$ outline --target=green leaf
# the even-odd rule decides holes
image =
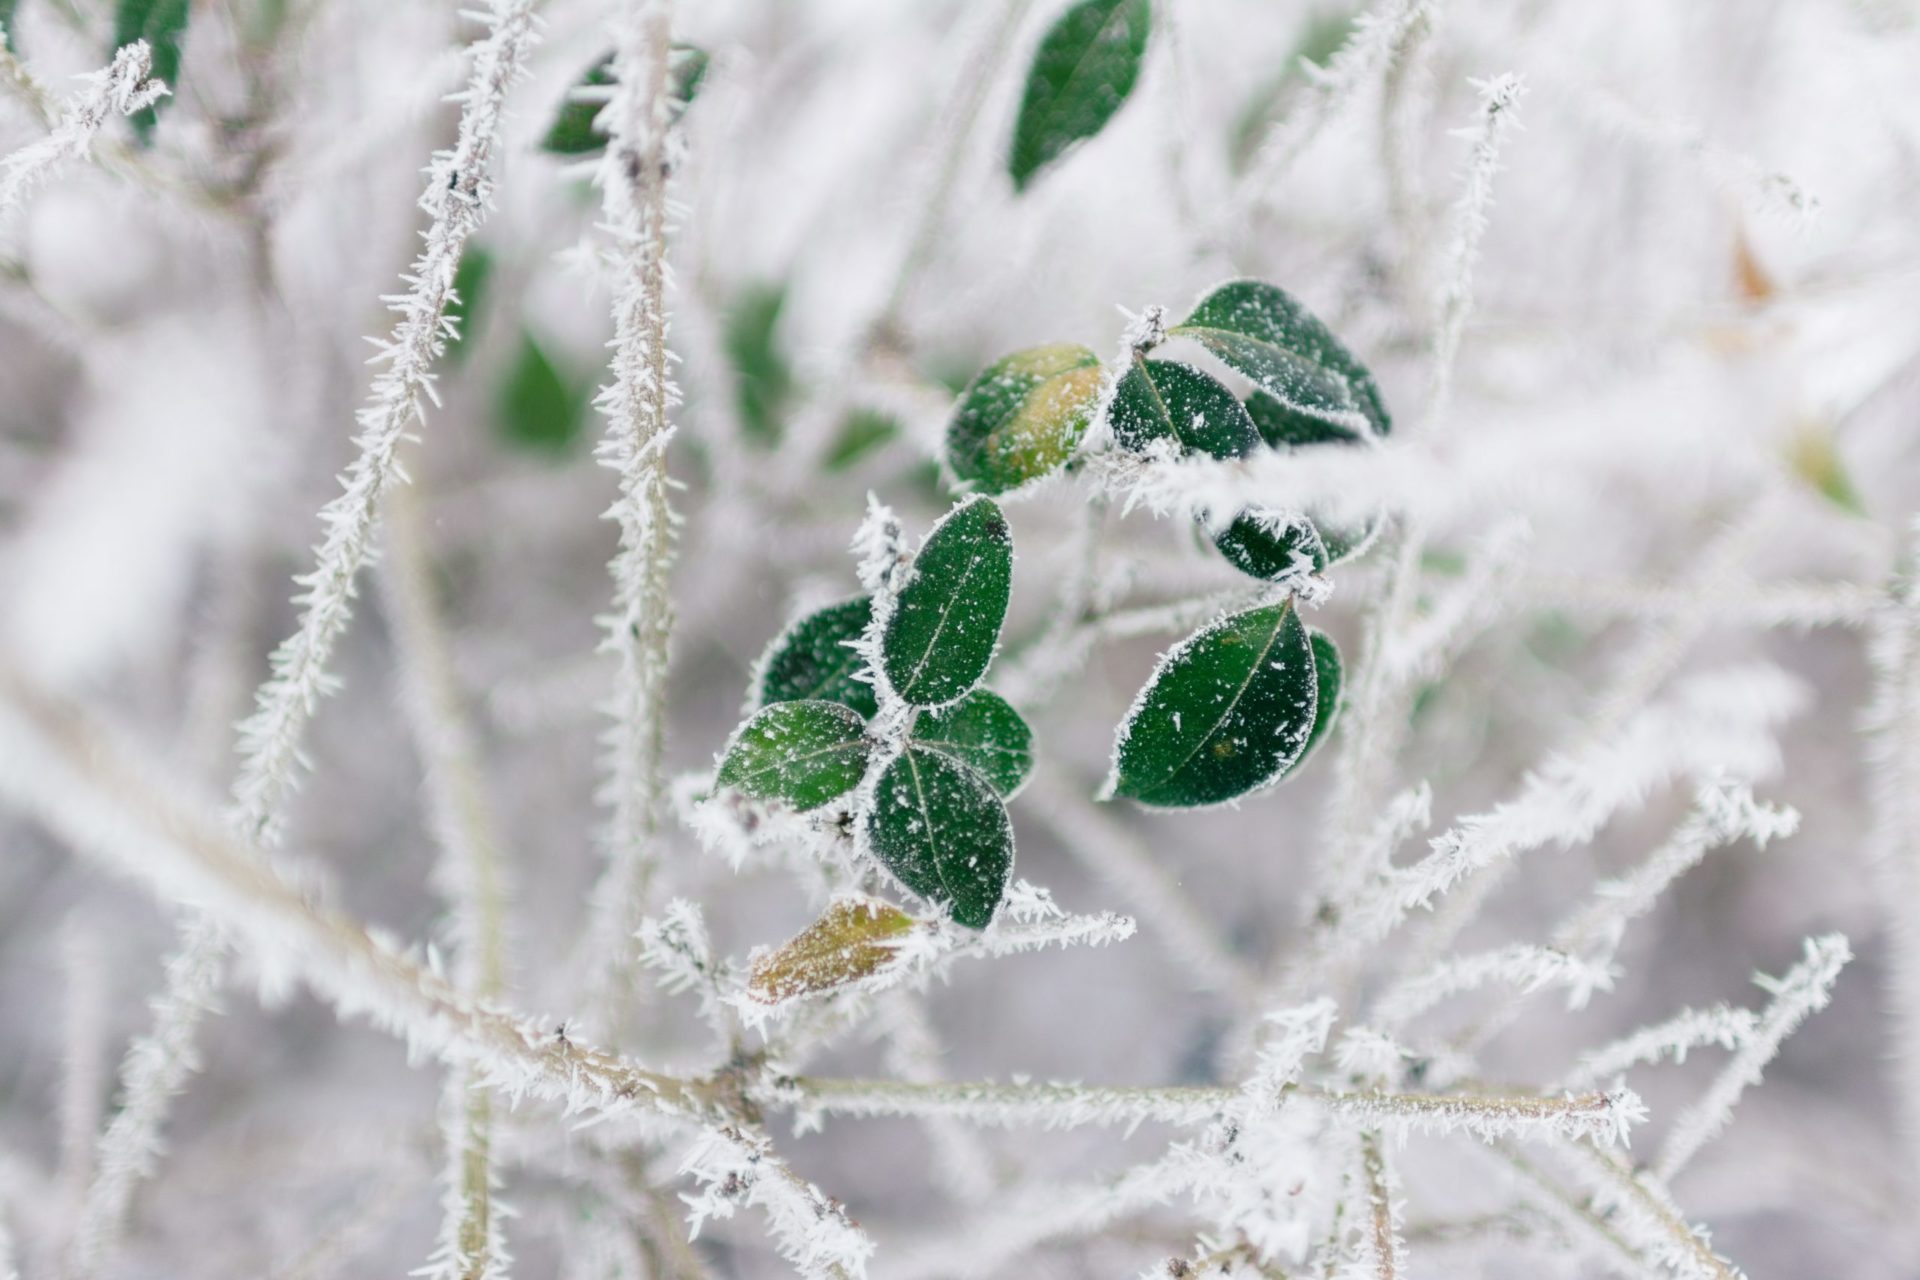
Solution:
[[[129,116],[136,135],[143,146],[150,143],[159,108],[178,94],[181,59],[181,43],[190,18],[190,0],[117,0],[113,40],[109,55],[133,41],[145,39],[151,51],[151,76],[164,82],[174,93]]]
[[[760,285],[747,287],[727,311],[723,343],[734,375],[736,409],[743,432],[753,444],[767,448],[779,442],[793,385],[792,370],[778,341],[778,327],[786,296],[784,285]]]
[[[1010,800],[1026,780],[1033,762],[1031,729],[1015,709],[1001,696],[986,690],[976,690],[949,707],[921,714],[912,727],[911,741],[948,754],[977,770],[1005,800]]]
[[[1226,560],[1242,572],[1259,579],[1273,582],[1295,573],[1296,553],[1306,555],[1314,572],[1324,571],[1329,561],[1329,552],[1314,524],[1304,516],[1283,513],[1261,512],[1251,509],[1242,512],[1227,528],[1214,535],[1214,544]]]
[[[1156,807],[1194,807],[1227,802],[1273,782],[1302,754],[1312,732],[1318,699],[1315,659],[1305,627],[1288,601],[1222,617],[1169,651],[1119,728],[1107,791]]]
[[[1325,418],[1294,409],[1262,390],[1256,389],[1247,397],[1244,406],[1260,437],[1267,445],[1277,450],[1328,444],[1358,444],[1364,437],[1350,427],[1331,422]]]
[[[799,812],[819,807],[857,787],[865,771],[872,746],[865,736],[866,721],[856,712],[835,702],[817,701],[779,702],[760,711],[738,730],[724,753],[716,781],[720,787],[731,787],[755,798],[786,800]]]
[[[958,505],[931,530],[913,564],[910,578],[899,594],[882,641],[882,663],[888,679],[899,696],[912,705],[929,708],[955,701],[978,684],[992,658],[1009,601],[1012,565],[1011,534],[1003,514],[992,500],[977,496]]]
[[[1117,112],[1132,90],[1139,75],[1151,24],[1151,0],[1081,0],[1062,15],[1043,37],[1030,69],[1007,164],[1016,191],[1024,190],[1037,172],[1059,158],[1072,144],[1096,135]]]
[[[823,460],[825,469],[831,472],[842,472],[850,469],[869,454],[898,437],[901,428],[897,419],[889,413],[871,408],[855,408],[845,416],[839,432]]]
[[[989,781],[972,767],[937,750],[911,745],[881,774],[867,828],[870,847],[881,861],[909,890],[944,905],[955,922],[975,929],[987,926],[1003,895],[1014,856],[1013,834],[1006,810]]]
[[[1365,417],[1377,434],[1386,435],[1391,422],[1371,374],[1320,321],[1280,288],[1259,281],[1241,280],[1222,285],[1207,295],[1172,333],[1194,339],[1292,410],[1335,420],[1357,412]]]
[[[8,49],[17,56],[21,51],[14,30],[17,0],[0,0],[0,49]]]
[[[747,987],[753,998],[767,1004],[834,989],[873,975],[901,956],[897,943],[913,928],[913,920],[893,905],[874,899],[840,899],[832,902],[818,920],[774,951],[757,956],[751,964]]]
[[[455,322],[455,334],[448,342],[447,356],[456,363],[461,362],[473,340],[482,306],[488,295],[488,286],[494,267],[493,257],[485,248],[470,242],[462,254],[455,275],[453,296],[449,300],[446,311],[447,317]]]
[[[580,435],[588,399],[585,390],[570,384],[530,333],[523,333],[519,353],[500,389],[497,405],[497,420],[503,436],[513,444],[554,454],[564,452]]]
[[[823,608],[795,621],[773,642],[763,663],[759,697],[762,705],[802,700],[824,700],[847,706],[864,717],[872,717],[878,709],[873,685],[853,678],[864,669],[863,660],[850,645],[862,636],[871,619],[871,598],[863,596]]]
[[[1340,709],[1343,684],[1343,669],[1338,650],[1333,641],[1322,632],[1309,628],[1308,633],[1316,675],[1315,720],[1299,756],[1281,772],[1282,779],[1291,776],[1308,760],[1336,723]]]
[[[1156,440],[1173,439],[1186,450],[1221,458],[1244,456],[1259,444],[1260,437],[1245,407],[1218,380],[1186,364],[1137,358],[1115,390],[1108,420],[1117,442],[1130,451],[1141,452]]]
[[[1028,349],[1003,358],[978,375],[962,393],[947,430],[947,460],[954,474],[980,491],[999,495],[1053,472],[1072,456],[1098,403],[1101,379],[1098,356],[1082,345],[1058,344]]]
[[[586,95],[590,100],[582,100],[580,91],[605,88],[614,84],[613,66],[615,55],[610,52],[589,69],[563,104],[541,145],[547,152],[564,155],[586,155],[603,149],[609,141],[608,135],[595,127],[595,119],[604,104],[604,95]],[[669,111],[669,124],[677,122],[696,96],[710,61],[705,51],[691,45],[676,43],[671,47],[669,92],[674,104]]]

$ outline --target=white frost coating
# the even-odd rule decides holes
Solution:
[[[0,163],[0,216],[20,207],[33,189],[46,181],[65,160],[88,158],[95,138],[114,115],[132,115],[171,93],[164,83],[151,78],[151,51],[144,40],[137,40],[118,49],[108,66],[80,77],[87,87],[67,99],[59,121],[47,136],[7,155]]]
[[[779,1250],[808,1280],[845,1280],[864,1276],[874,1243],[847,1215],[842,1206],[779,1162],[765,1136],[728,1125],[707,1128],[697,1137],[681,1163],[680,1170],[703,1184],[699,1193],[682,1196],[688,1205],[691,1234],[696,1237],[706,1220],[730,1218],[741,1204],[763,1210]]]
[[[1765,1067],[1788,1036],[1813,1013],[1825,1007],[1841,970],[1853,958],[1846,939],[1836,933],[1805,940],[1803,961],[1778,979],[1756,974],[1754,981],[1774,997],[1759,1016],[1755,1027],[1705,1093],[1674,1122],[1654,1169],[1661,1181],[1670,1181],[1700,1149],[1723,1131],[1746,1088],[1759,1083]]]
[[[1392,1093],[1319,1095],[1314,1101],[1331,1115],[1359,1129],[1401,1133],[1447,1134],[1458,1132],[1489,1142],[1506,1137],[1584,1139],[1605,1144],[1625,1144],[1632,1127],[1646,1119],[1648,1110],[1633,1091],[1618,1086],[1610,1090],[1561,1096],[1446,1094],[1421,1095]]]
[[[300,627],[273,652],[271,677],[259,690],[256,710],[240,727],[241,770],[235,786],[235,821],[246,840],[272,844],[278,838],[282,804],[303,762],[300,741],[319,699],[337,688],[338,679],[327,670],[335,644],[348,623],[359,570],[371,555],[383,493],[405,479],[396,455],[409,430],[423,423],[426,400],[437,404],[433,368],[453,329],[446,315],[462,250],[491,207],[492,170],[508,89],[521,78],[536,29],[531,0],[491,0],[487,34],[474,46],[470,79],[460,95],[461,117],[455,146],[432,157],[419,207],[432,219],[423,236],[425,247],[403,279],[410,291],[386,299],[389,309],[401,317],[373,360],[385,366],[374,379],[367,404],[357,414],[356,457],[341,477],[342,492],[320,511],[325,536],[315,550],[315,567],[299,576]]]
[[[1454,995],[1472,991],[1491,982],[1505,982],[1527,995],[1549,986],[1565,987],[1569,1010],[1584,1007],[1594,991],[1609,991],[1619,971],[1607,961],[1586,959],[1555,948],[1518,944],[1469,956],[1451,958],[1410,977],[1381,996],[1373,1015],[1388,1027],[1398,1027]]]
[[[702,1015],[723,1039],[729,1037],[735,1027],[727,1006],[743,996],[741,978],[730,961],[714,952],[702,912],[694,902],[677,898],[668,903],[660,917],[646,919],[638,931],[641,962],[659,973],[662,988],[671,993],[695,992]]]
[[[1759,1023],[1752,1011],[1719,1004],[1706,1009],[1686,1009],[1664,1022],[1643,1028],[1584,1055],[1557,1087],[1574,1091],[1614,1077],[1632,1067],[1668,1059],[1682,1064],[1693,1048],[1707,1046],[1733,1050],[1749,1043]]]
[[[1585,1144],[1572,1145],[1566,1152],[1578,1176],[1591,1192],[1592,1204],[1615,1239],[1620,1240],[1642,1260],[1681,1280],[1741,1280],[1742,1273],[1714,1251],[1708,1231],[1689,1223],[1664,1187],[1654,1176],[1628,1167],[1614,1155]]]

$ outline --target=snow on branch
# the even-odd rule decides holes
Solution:
[[[115,115],[132,115],[171,93],[165,83],[151,77],[151,52],[145,41],[139,39],[118,49],[107,67],[80,77],[87,86],[67,100],[49,135],[0,159],[0,215],[22,206],[27,196],[67,160],[89,158],[96,137]]]
[[[1753,980],[1772,996],[1771,1002],[1758,1016],[1756,1025],[1703,1096],[1675,1120],[1654,1169],[1661,1181],[1670,1181],[1706,1143],[1723,1131],[1746,1088],[1759,1083],[1766,1064],[1775,1056],[1784,1040],[1813,1013],[1825,1007],[1841,970],[1852,958],[1847,940],[1837,933],[1805,940],[1803,961],[1777,979],[1760,974]]]
[[[498,146],[507,92],[521,77],[536,29],[532,0],[491,0],[487,34],[473,47],[471,75],[464,91],[455,96],[461,114],[456,144],[432,157],[419,207],[430,217],[422,251],[403,280],[409,292],[384,299],[400,318],[387,338],[376,343],[381,369],[357,418],[356,455],[340,479],[342,490],[319,514],[324,530],[313,568],[298,577],[301,623],[272,656],[272,676],[259,690],[255,712],[240,727],[241,770],[235,787],[235,821],[246,840],[270,844],[278,839],[282,804],[304,762],[299,741],[319,699],[336,689],[339,680],[327,670],[333,650],[349,619],[359,571],[371,555],[384,492],[405,478],[396,454],[409,431],[423,423],[426,401],[437,404],[433,368],[452,330],[447,311],[461,254],[491,206],[493,154]]]
[[[741,1204],[764,1211],[779,1250],[808,1280],[842,1280],[863,1276],[874,1245],[838,1202],[795,1174],[774,1155],[770,1142],[762,1135],[730,1124],[703,1129],[681,1162],[681,1172],[699,1180],[701,1191],[686,1196],[691,1232],[696,1238],[706,1220],[730,1218]]]
[[[1446,1134],[1460,1131],[1487,1143],[1505,1137],[1585,1139],[1605,1144],[1626,1144],[1630,1129],[1648,1116],[1645,1106],[1634,1092],[1619,1086],[1613,1090],[1560,1096],[1390,1093],[1308,1093],[1308,1097],[1334,1117],[1362,1129],[1404,1133]]]
[[[1569,1009],[1583,1008],[1594,992],[1610,990],[1618,970],[1604,960],[1591,960],[1557,948],[1516,943],[1500,949],[1445,960],[1407,978],[1380,997],[1373,1016],[1388,1027],[1398,1027],[1453,996],[1472,991],[1493,982],[1507,983],[1527,995],[1550,986],[1565,987]]]
[[[1721,1004],[1704,1009],[1686,1009],[1666,1021],[1643,1028],[1585,1054],[1560,1083],[1561,1088],[1572,1090],[1589,1087],[1599,1081],[1614,1078],[1629,1068],[1666,1059],[1683,1064],[1692,1048],[1710,1046],[1733,1050],[1749,1043],[1759,1023],[1753,1012]]]

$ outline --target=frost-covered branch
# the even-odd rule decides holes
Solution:
[[[1688,1009],[1663,1022],[1643,1028],[1585,1054],[1559,1085],[1564,1089],[1581,1089],[1615,1077],[1633,1066],[1669,1059],[1681,1064],[1693,1048],[1707,1046],[1733,1050],[1751,1041],[1758,1021],[1749,1010],[1716,1005],[1706,1009]]]
[[[33,189],[46,181],[64,161],[88,158],[98,134],[117,115],[133,115],[171,92],[165,84],[151,77],[151,53],[145,41],[135,41],[119,49],[108,66],[82,77],[87,87],[67,99],[48,136],[0,159],[0,216],[20,207]],[[35,82],[22,73],[8,78],[30,88]],[[19,63],[9,52],[5,70],[11,72]]]
[[[809,1280],[842,1280],[863,1276],[874,1245],[839,1203],[793,1172],[775,1156],[765,1136],[729,1124],[704,1129],[682,1161],[681,1172],[692,1176],[702,1185],[699,1193],[686,1196],[692,1233],[696,1238],[705,1220],[729,1218],[743,1204],[763,1210],[781,1253]]]
[[[487,14],[488,33],[473,47],[471,77],[460,95],[461,117],[455,146],[434,156],[419,206],[430,218],[423,249],[404,278],[409,292],[386,299],[400,319],[380,346],[375,361],[383,365],[357,418],[356,456],[341,477],[342,492],[321,510],[323,534],[312,569],[299,576],[301,623],[272,655],[272,676],[259,690],[256,709],[240,728],[241,769],[235,788],[235,822],[246,839],[271,844],[278,838],[283,802],[303,762],[301,738],[319,699],[336,689],[339,679],[328,671],[334,646],[348,624],[359,571],[371,555],[383,494],[405,479],[396,454],[408,432],[423,423],[426,402],[437,402],[433,368],[452,330],[447,314],[461,253],[491,207],[492,169],[509,89],[520,79],[536,30],[532,0],[493,0]]]

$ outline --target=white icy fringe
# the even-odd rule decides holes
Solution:
[[[182,930],[176,950],[166,964],[164,989],[151,1003],[153,1026],[130,1047],[122,1071],[121,1108],[99,1139],[94,1178],[69,1252],[68,1274],[78,1277],[94,1276],[122,1234],[135,1185],[151,1175],[162,1149],[161,1129],[173,1099],[201,1064],[195,1035],[199,1022],[212,1008],[224,968],[224,948],[217,927],[203,917]]]
[[[465,90],[453,97],[462,107],[456,146],[433,157],[419,206],[432,220],[422,235],[426,246],[403,279],[410,291],[385,299],[400,319],[373,359],[384,366],[373,382],[368,402],[357,414],[356,456],[340,479],[343,492],[321,510],[324,537],[315,550],[315,567],[298,577],[301,624],[272,654],[272,678],[259,690],[257,709],[240,727],[241,770],[235,787],[235,820],[246,839],[271,844],[278,838],[282,803],[304,763],[300,741],[318,700],[336,688],[339,680],[327,670],[335,645],[349,621],[359,568],[371,557],[383,493],[406,478],[395,455],[410,429],[424,422],[424,401],[437,403],[433,367],[453,329],[446,314],[462,250],[491,207],[493,156],[498,145],[507,91],[521,78],[536,29],[532,0],[491,0],[487,35],[474,46],[471,75]]]
[[[132,115],[171,93],[165,83],[151,78],[151,52],[144,39],[120,47],[107,67],[80,77],[87,86],[67,100],[60,119],[47,136],[0,159],[0,215],[21,207],[32,190],[44,182],[67,160],[89,158],[96,137],[115,115]]]
[[[696,1236],[706,1220],[729,1218],[742,1203],[764,1211],[779,1250],[808,1280],[840,1280],[864,1276],[874,1244],[847,1215],[842,1206],[779,1162],[765,1137],[728,1125],[706,1128],[694,1142],[681,1163],[681,1172],[695,1177],[703,1186],[699,1193],[686,1195],[692,1234]]]
[[[665,453],[672,438],[671,411],[680,403],[668,343],[667,183],[675,160],[668,78],[671,12],[669,0],[634,4],[618,29],[612,96],[598,117],[610,138],[595,178],[602,191],[602,231],[613,242],[601,260],[613,289],[612,378],[595,401],[608,425],[595,457],[618,476],[618,497],[605,515],[619,527],[619,548],[612,562],[613,600],[601,646],[618,664],[613,694],[606,704],[605,777],[599,799],[610,811],[604,834],[608,866],[594,893],[594,920],[587,955],[592,981],[618,983],[631,964],[631,938],[643,915],[662,790],[660,767],[667,667],[673,618],[668,576],[677,519],[670,507]]]

